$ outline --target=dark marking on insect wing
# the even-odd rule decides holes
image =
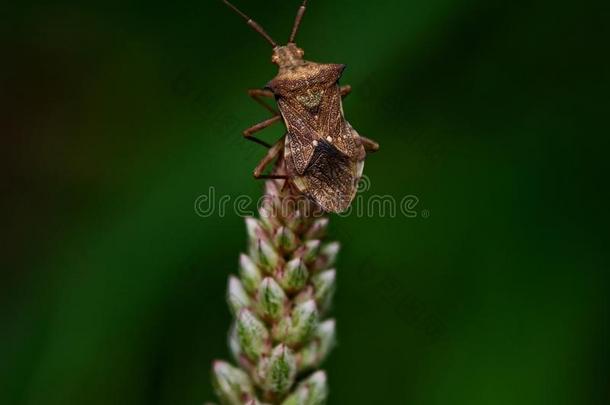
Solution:
[[[354,173],[351,162],[348,156],[344,154],[331,144],[326,141],[322,140],[315,149],[311,160],[303,175],[304,181],[308,183],[305,189],[305,193],[311,196],[326,211],[340,212],[348,208],[355,193],[356,187],[354,180]]]

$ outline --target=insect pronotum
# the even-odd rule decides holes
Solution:
[[[279,73],[262,89],[250,89],[249,95],[274,115],[272,117],[245,130],[243,136],[270,149],[254,171],[255,178],[283,178],[295,185],[299,191],[313,200],[324,210],[330,212],[343,212],[349,207],[357,191],[357,184],[362,175],[366,152],[378,150],[379,144],[358,134],[343,116],[342,98],[351,93],[351,87],[338,85],[345,65],[316,63],[303,59],[304,51],[294,43],[307,6],[307,0],[299,7],[288,43],[279,46],[262,27],[227,0],[222,1],[245,20],[247,24],[273,47],[272,62],[279,66]],[[272,146],[253,136],[258,132],[283,120],[288,132]],[[285,160],[285,174],[263,175],[264,169],[282,153]],[[265,102],[263,98],[275,98],[279,111]]]

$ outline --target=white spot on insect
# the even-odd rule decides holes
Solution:
[[[313,141],[313,146],[316,147],[318,146],[318,141],[316,140]]]
[[[328,142],[332,143],[333,139],[331,136],[329,136],[326,138]]]

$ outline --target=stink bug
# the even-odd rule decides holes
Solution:
[[[299,191],[312,199],[324,210],[330,212],[342,212],[348,208],[357,191],[357,184],[361,176],[367,151],[376,151],[379,147],[377,143],[358,134],[344,118],[341,99],[351,92],[351,86],[340,86],[339,81],[346,66],[338,64],[322,64],[303,60],[304,52],[294,42],[307,6],[307,0],[304,0],[298,11],[288,43],[280,46],[268,35],[262,27],[227,0],[222,1],[245,20],[248,24],[273,47],[272,62],[279,66],[279,73],[262,89],[249,89],[249,95],[274,115],[270,118],[245,130],[243,134],[247,138],[270,149],[254,171],[255,178],[283,178],[295,185]],[[255,133],[283,120],[288,132],[273,146],[253,136]],[[263,175],[265,168],[283,152],[286,175]],[[279,111],[265,102],[264,97],[275,98]]]

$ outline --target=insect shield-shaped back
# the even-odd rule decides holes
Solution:
[[[301,192],[311,198],[327,212],[342,212],[348,208],[356,193],[358,181],[362,175],[365,153],[358,134],[344,118],[340,89],[338,83],[345,66],[334,64],[319,64],[305,61],[303,64],[280,70],[279,74],[267,86],[276,96],[279,108],[286,123],[287,131],[284,151],[287,169],[294,183]]]
[[[342,91],[338,83],[345,66],[336,64],[319,64],[303,59],[304,51],[296,45],[295,39],[307,6],[307,0],[303,1],[297,13],[289,41],[286,45],[278,45],[261,26],[227,0],[222,0],[245,20],[247,24],[273,47],[272,62],[279,66],[279,74],[268,84],[267,89],[254,92],[250,95],[261,103],[260,96],[275,97],[282,117],[287,127],[287,135],[270,149],[254,171],[255,178],[269,178],[281,176],[294,183],[299,190],[317,203],[324,211],[341,212],[348,208],[355,195],[366,155],[365,147],[372,151],[379,149],[374,141],[361,137],[344,118],[342,106]],[[247,129],[244,133],[245,138],[268,147],[272,146],[251,135],[281,120],[276,116]],[[284,148],[285,170],[267,175],[263,174],[264,169],[277,157]],[[263,104],[274,115],[276,111]]]

